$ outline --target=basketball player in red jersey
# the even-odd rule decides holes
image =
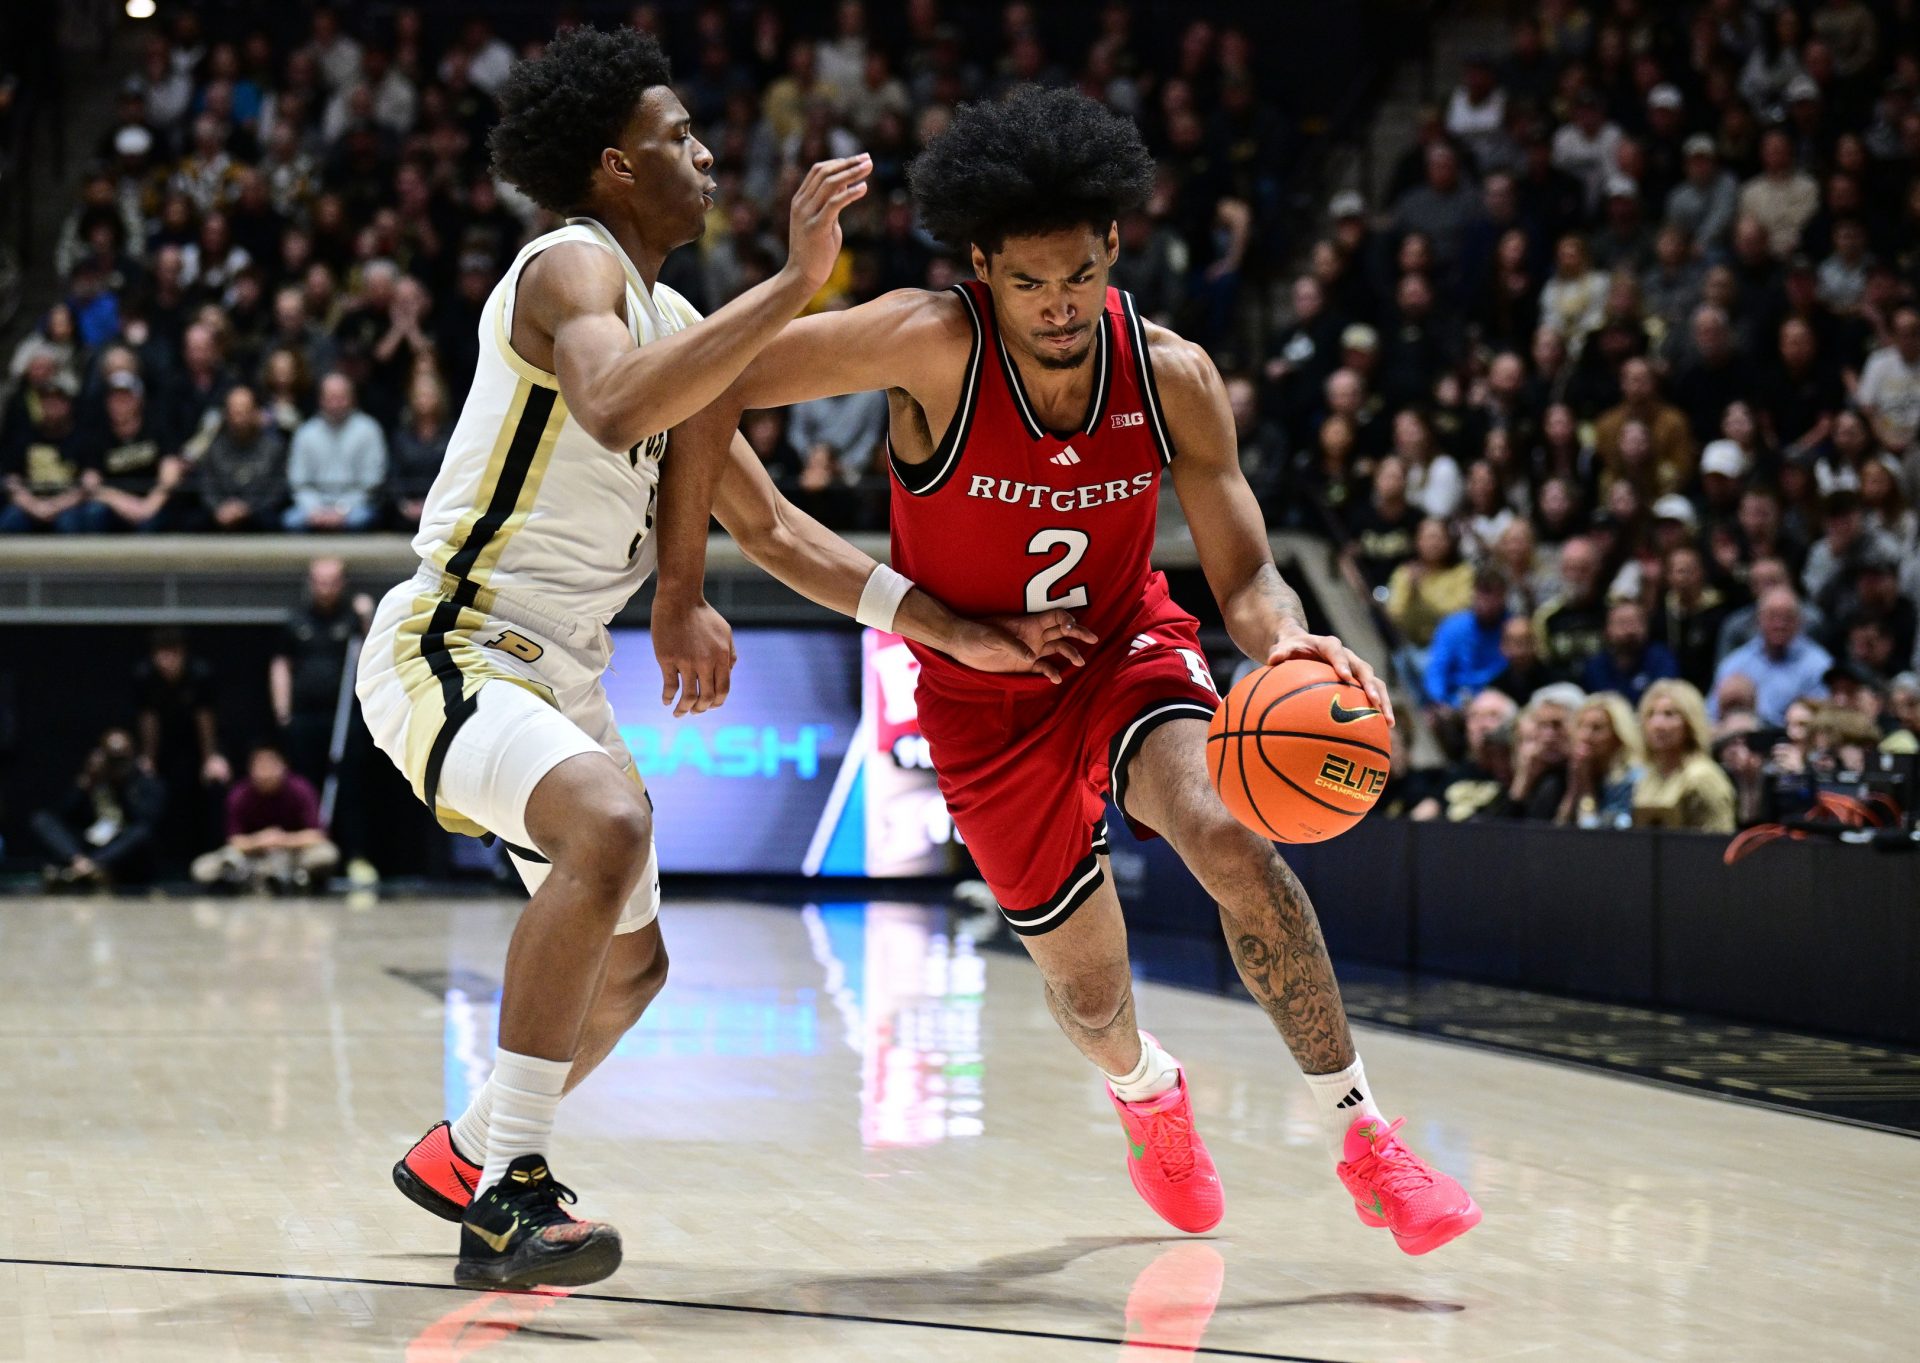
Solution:
[[[1231,817],[1207,778],[1205,727],[1218,702],[1192,619],[1149,563],[1162,478],[1169,475],[1233,640],[1257,661],[1321,657],[1391,717],[1389,697],[1370,667],[1334,639],[1309,633],[1298,597],[1278,576],[1260,513],[1240,470],[1225,386],[1203,349],[1141,319],[1130,296],[1109,286],[1119,215],[1147,198],[1154,166],[1133,125],[1076,92],[1025,88],[1001,103],[971,105],[913,164],[909,178],[924,225],[969,256],[975,278],[943,294],[909,290],[792,323],[753,361],[711,414],[715,439],[731,431],[741,411],[878,388],[889,392],[893,568],[969,615],[1071,610],[1080,642],[1065,680],[984,674],[918,645],[920,722],[952,817],[1010,923],[1040,968],[1053,1017],[1104,1075],[1127,1135],[1132,1182],[1155,1211],[1182,1231],[1206,1231],[1224,1214],[1219,1177],[1197,1132],[1181,1067],[1136,1022],[1123,916],[1107,870],[1105,794],[1140,835],[1165,835],[1215,899],[1244,984],[1272,1017],[1319,1101],[1339,1173],[1367,1226],[1387,1226],[1407,1253],[1430,1251],[1478,1223],[1480,1211],[1459,1184],[1416,1159],[1379,1112],[1356,1054],[1317,920],[1303,888],[1270,844]]]

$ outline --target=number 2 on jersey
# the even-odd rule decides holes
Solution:
[[[1086,586],[1073,586],[1058,597],[1051,595],[1053,588],[1069,575],[1085,555],[1089,542],[1086,532],[1069,529],[1045,529],[1035,533],[1025,550],[1029,556],[1050,554],[1057,549],[1066,549],[1064,555],[1035,574],[1026,585],[1025,604],[1028,613],[1038,613],[1053,609],[1079,609],[1090,604]]]

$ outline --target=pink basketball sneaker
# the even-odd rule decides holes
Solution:
[[[1166,1222],[1187,1233],[1202,1233],[1218,1225],[1224,1213],[1223,1191],[1213,1162],[1195,1128],[1183,1071],[1175,1088],[1161,1096],[1141,1103],[1127,1103],[1109,1089],[1109,1095],[1126,1130],[1129,1146],[1128,1168],[1135,1190]]]
[[[1409,1255],[1420,1255],[1442,1246],[1479,1223],[1482,1213],[1468,1193],[1453,1179],[1430,1168],[1395,1137],[1404,1117],[1384,1126],[1378,1119],[1363,1116],[1354,1120],[1345,1137],[1344,1160],[1336,1165],[1337,1174],[1354,1199],[1358,1217],[1366,1226],[1390,1228],[1399,1247]]]

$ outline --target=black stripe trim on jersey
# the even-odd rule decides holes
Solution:
[[[1111,833],[1107,822],[1104,818],[1093,827],[1091,848],[1096,856],[1110,854],[1111,846]]]
[[[1121,295],[1135,354],[1138,378],[1150,428],[1164,466],[1170,465],[1175,451],[1166,427],[1143,326],[1131,294],[1123,290]]]
[[[481,587],[469,577],[480,554],[512,514],[521,495],[558,396],[558,390],[531,386],[522,413],[502,462],[500,473],[486,509],[462,544],[449,559],[445,571],[457,582],[451,599],[459,606],[472,606]]]
[[[1114,344],[1111,334],[1113,319],[1103,307],[1100,317],[1098,338],[1096,343],[1097,367],[1093,399],[1082,434],[1090,436],[1096,433],[1105,419],[1108,408],[1112,384],[1112,355]]]
[[[1090,850],[1068,875],[1059,889],[1045,903],[1026,910],[1001,909],[1003,917],[1016,934],[1026,936],[1042,935],[1060,926],[1096,892],[1105,879],[1096,851]]]
[[[977,407],[985,339],[982,317],[970,293],[963,285],[954,285],[952,291],[957,292],[966,306],[974,336],[959,406],[940,443],[930,458],[922,464],[905,464],[895,455],[889,431],[886,437],[886,449],[889,468],[904,490],[915,496],[928,496],[939,490],[951,477],[964,450]]]
[[[1196,718],[1209,723],[1215,714],[1212,709],[1190,698],[1156,700],[1143,708],[1112,740],[1110,750],[1110,789],[1113,802],[1128,819],[1133,818],[1123,802],[1127,770],[1148,735],[1165,723],[1182,718]]]

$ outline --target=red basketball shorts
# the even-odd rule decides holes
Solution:
[[[1102,641],[1084,669],[1072,669],[1063,685],[1026,696],[987,688],[960,691],[932,686],[924,674],[918,692],[919,720],[943,796],[956,827],[1012,928],[1022,935],[1039,935],[1059,926],[1098,889],[1104,877],[1098,857],[1108,850],[1104,800],[1108,790],[1138,837],[1156,836],[1129,813],[1125,801],[1127,767],[1150,732],[1180,717],[1209,721],[1220,702],[1202,653],[1194,618],[1164,598],[1146,603],[1124,637]]]

